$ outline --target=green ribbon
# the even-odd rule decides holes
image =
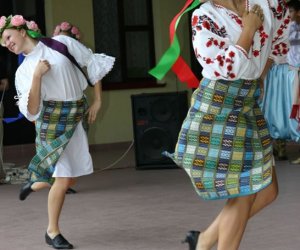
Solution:
[[[26,32],[28,35],[29,36],[34,39],[37,39],[43,37],[43,35],[39,32],[31,30],[26,30]]]
[[[180,54],[180,47],[179,40],[176,34],[176,30],[180,20],[183,15],[187,12],[195,8],[201,4],[201,0],[194,0],[194,2],[178,16],[178,17],[175,24],[175,29],[173,39],[170,46],[163,55],[158,63],[154,68],[149,71],[149,74],[160,80],[161,80],[172,67],[178,58]]]

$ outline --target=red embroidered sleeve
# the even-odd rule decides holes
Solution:
[[[288,51],[288,34],[289,30],[290,18],[285,1],[283,0],[278,0],[278,6],[272,7],[271,9],[275,18],[276,28],[275,26],[275,31],[273,35],[272,44],[272,48],[271,57],[282,57],[287,55]]]
[[[224,26],[219,25],[213,20],[209,17],[205,15],[194,15],[192,18],[192,38],[195,54],[202,67],[209,70],[214,76],[218,78],[220,77],[224,79],[235,79],[239,77],[241,69],[241,60],[245,65],[245,60],[248,60],[247,53],[243,48],[236,46],[229,40],[227,32]]]

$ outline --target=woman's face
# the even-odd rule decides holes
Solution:
[[[11,29],[7,29],[3,31],[2,37],[1,44],[5,47],[10,51],[16,54],[19,54],[23,52],[23,45],[25,41],[24,34],[22,34],[26,31],[22,30]]]

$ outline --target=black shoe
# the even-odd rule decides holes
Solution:
[[[189,245],[189,250],[196,250],[197,245],[198,241],[198,240],[200,233],[199,231],[189,231],[186,236],[186,238],[181,242],[184,243],[188,243]]]
[[[73,245],[68,242],[61,234],[59,234],[52,239],[49,236],[47,232],[46,232],[45,236],[45,240],[47,244],[52,246],[53,248],[58,249],[73,249]]]
[[[66,194],[73,194],[77,193],[77,191],[71,188],[68,188],[66,192]]]
[[[34,192],[34,191],[31,187],[33,183],[34,182],[29,182],[27,183],[21,188],[19,196],[19,199],[23,201],[24,200],[26,199],[28,195],[32,192]]]

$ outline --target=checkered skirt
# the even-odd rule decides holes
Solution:
[[[84,119],[88,105],[85,96],[83,98],[77,101],[44,101],[40,115],[35,124],[36,130],[36,154],[31,161],[28,168],[30,172],[30,181],[35,182],[47,182],[51,184],[55,181],[52,177],[56,164],[71,138],[79,122],[83,120],[83,125],[86,123]]]
[[[272,182],[272,143],[265,119],[257,103],[259,95],[259,85],[257,80],[244,80],[228,81],[220,80],[216,81],[203,79],[200,84],[199,88],[195,90],[192,96],[191,106],[187,116],[183,123],[179,136],[175,151],[173,155],[173,160],[186,171],[189,176],[198,195],[207,200],[230,198],[245,195],[253,194],[264,188]]]

